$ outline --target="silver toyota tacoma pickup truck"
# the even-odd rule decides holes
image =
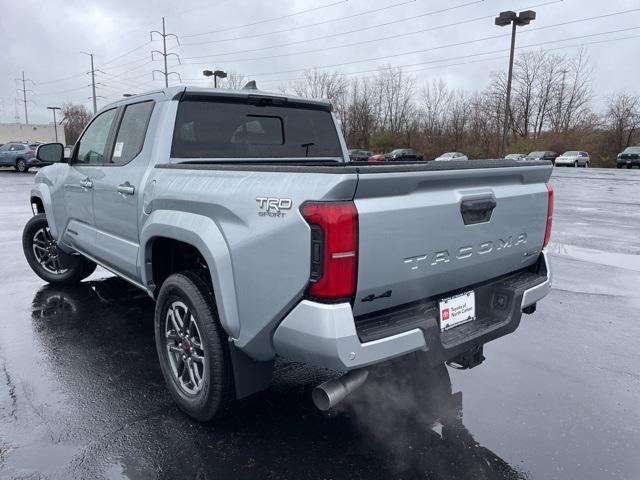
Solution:
[[[553,193],[548,183],[552,168],[550,162],[495,160],[436,162],[352,163],[329,102],[268,94],[257,90],[232,91],[176,87],[123,99],[102,109],[85,129],[67,160],[61,144],[45,144],[37,150],[41,161],[54,163],[38,172],[30,199],[34,213],[23,231],[24,256],[36,274],[49,283],[73,284],[87,277],[99,265],[147,292],[155,301],[155,336],[159,362],[169,390],[182,411],[201,422],[225,415],[237,400],[268,387],[276,356],[337,371],[335,378],[314,389],[312,396],[318,408],[329,409],[366,380],[367,368],[406,355],[423,355],[430,364],[470,368],[484,361],[483,344],[516,330],[523,313],[531,313],[550,289],[551,275],[545,250],[551,230]]]

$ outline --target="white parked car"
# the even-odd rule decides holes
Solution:
[[[468,158],[465,154],[458,152],[447,152],[433,160],[436,161],[441,161],[462,160],[468,160]]]
[[[588,153],[583,151],[568,151],[556,158],[555,162],[555,166],[564,166],[583,167],[588,168],[590,163],[590,158]]]

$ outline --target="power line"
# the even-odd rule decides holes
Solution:
[[[344,32],[334,33],[308,39],[280,44],[250,49],[238,50],[230,52],[220,52],[203,56],[183,57],[183,60],[191,60],[205,58],[210,58],[212,54],[216,57],[267,50],[315,41],[322,40],[381,27],[386,27],[390,25],[421,17],[449,11],[484,1],[480,0],[435,11],[427,12],[419,15],[377,24]],[[358,45],[403,37],[437,30],[483,20],[494,17],[494,15],[488,15],[461,20],[451,23],[438,25],[423,29],[410,31],[405,33],[396,33],[385,37],[381,37],[329,47],[324,46],[318,49],[282,54],[266,57],[262,56],[257,58],[241,59],[234,59],[237,61],[249,61],[282,57],[283,56],[313,53],[332,49],[343,48]],[[628,13],[640,10],[640,8],[613,13],[571,21],[539,28],[547,28],[617,15]],[[555,0],[550,2],[545,2],[527,8],[534,8],[562,2],[564,0]],[[208,62],[199,63],[193,62],[182,62],[185,64],[203,64]],[[536,30],[536,28],[528,30]]]
[[[102,63],[101,66],[105,66],[112,62],[124,57],[130,54],[143,48],[152,43],[152,39],[122,54],[108,60]]]
[[[510,50],[508,49],[494,50],[434,60],[409,64],[399,65],[395,68],[409,68],[417,66],[430,65],[438,63],[471,58],[488,55],[497,54],[501,54]],[[548,51],[558,50],[583,46],[599,44],[631,39],[640,38],[640,35],[633,35],[624,37],[586,42],[549,48],[545,49]],[[485,58],[473,61],[457,63],[446,65],[439,65],[420,68],[406,71],[406,73],[410,73],[437,68],[441,68],[451,66],[465,65],[487,61],[496,60],[504,60],[504,56],[500,55],[495,57]],[[519,46],[515,48],[519,50],[541,46],[582,37],[575,37],[567,39],[562,39],[542,42]],[[376,68],[343,73],[341,74],[347,76],[379,72],[380,66]],[[260,83],[278,83],[295,81],[303,79],[300,77],[293,77],[295,78],[261,80]],[[611,32],[605,32],[593,35],[599,35]],[[632,30],[640,27],[636,27],[628,30]]]
[[[476,21],[494,17],[494,15],[473,18],[454,23],[439,25],[419,30],[414,30],[410,32],[379,37],[372,39],[353,42],[330,47],[325,46],[315,49],[249,58],[233,59],[238,62],[256,61],[270,59],[299,55],[304,55],[342,48],[351,47],[364,44],[379,42],[431,31],[437,30],[448,27],[457,26],[461,23],[465,24]],[[531,28],[521,33],[526,33],[541,30],[609,17],[640,11],[640,7],[617,12],[572,20],[550,25]],[[250,50],[245,50],[245,52],[264,50],[306,42],[306,40],[267,47],[263,47]],[[466,43],[486,40],[509,36],[509,34],[501,34],[499,35],[473,40]],[[329,38],[341,34],[331,34],[313,39],[307,40],[310,41]],[[244,52],[243,51],[235,51],[237,52],[217,53],[216,57]],[[461,43],[434,47],[432,49],[446,48],[450,46],[459,46]],[[185,64],[203,64],[208,62],[182,62]],[[184,60],[187,60],[202,57],[185,57]]]
[[[300,25],[283,29],[260,33],[253,33],[242,36],[230,37],[222,39],[199,42],[194,42],[183,44],[183,46],[200,45],[233,41],[248,39],[253,39],[303,29],[340,21],[349,19],[368,14],[375,13],[393,8],[411,3],[412,3],[416,0],[402,0],[402,1],[383,7],[363,11],[353,14],[333,18],[318,22],[302,25]],[[214,32],[204,32],[207,33],[216,33]]]
[[[153,54],[156,53],[160,54],[163,58],[164,66],[164,72],[160,70],[152,70],[152,77],[156,71],[164,75],[165,83],[165,87],[168,87],[168,81],[169,75],[177,75],[180,79],[180,74],[176,72],[168,72],[167,57],[173,55],[178,59],[178,62],[180,62],[180,58],[178,54],[174,53],[167,53],[166,39],[171,36],[175,38],[179,46],[180,42],[178,36],[172,33],[166,33],[165,22],[165,17],[162,17],[162,32],[155,30],[151,31],[150,34],[151,40],[153,40],[153,34],[156,33],[162,37],[163,47],[163,51],[154,50],[151,52],[151,56],[152,62],[154,59]]]
[[[479,38],[430,48],[415,50],[387,55],[368,58],[320,66],[314,68],[321,69],[351,65],[358,63],[363,63],[371,61],[380,60],[436,50],[475,43],[482,41],[500,38],[506,36],[503,34]],[[581,39],[584,38],[589,38],[594,36],[640,29],[640,26],[621,29],[619,29],[567,38],[566,39],[554,40],[547,42],[543,42],[542,44],[554,43],[560,41]],[[264,72],[247,75],[249,76],[260,76],[273,75],[283,73],[289,73],[300,72],[310,69],[308,68],[299,68],[279,71],[277,72]]]
[[[437,10],[433,10],[425,13],[392,21],[377,24],[350,30],[348,31],[329,34],[307,39],[275,45],[267,46],[258,48],[238,50],[237,51],[216,53],[203,56],[184,57],[183,60],[190,60],[204,58],[209,58],[213,55],[218,56],[222,56],[266,50],[311,42],[364,31],[376,28],[383,27],[403,22],[450,11],[482,2],[485,0],[477,0]],[[404,36],[440,28],[457,25],[466,22],[489,18],[493,18],[493,15],[489,15],[460,22],[460,21],[454,23],[430,28],[430,29],[415,31],[403,34],[396,34],[393,36],[384,38],[394,38],[398,36]],[[370,41],[378,41],[378,38]],[[184,44],[181,46],[186,46],[189,44]]]
[[[247,27],[280,20],[307,13],[324,9],[348,2],[348,0],[340,0],[335,2],[299,11],[277,17],[268,18],[249,23],[244,24],[211,31],[187,35],[182,35],[183,38],[191,38],[211,34],[235,30]],[[409,0],[413,2],[417,0]]]

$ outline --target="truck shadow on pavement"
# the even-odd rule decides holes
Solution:
[[[32,307],[32,326],[53,389],[63,392],[67,406],[51,415],[58,418],[49,439],[34,438],[34,442],[77,444],[77,451],[63,466],[59,476],[127,478],[383,478],[512,479],[528,477],[489,450],[479,445],[462,421],[462,392],[453,393],[446,366],[431,370],[420,364],[419,354],[374,370],[366,385],[328,415],[315,410],[309,392],[332,373],[279,360],[271,388],[241,403],[234,417],[215,423],[197,424],[176,409],[167,391],[158,365],[153,336],[154,304],[145,294],[116,277],[69,287],[45,286],[36,293]]]

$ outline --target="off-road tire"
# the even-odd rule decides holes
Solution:
[[[234,380],[227,335],[220,323],[214,298],[210,288],[200,275],[192,271],[185,271],[169,276],[163,283],[158,296],[155,312],[155,335],[157,351],[163,376],[172,397],[180,409],[189,416],[201,422],[222,418],[231,411],[235,403]],[[204,358],[204,365],[202,373],[202,385],[199,391],[192,393],[185,392],[169,356],[174,354],[169,352],[166,325],[169,310],[176,302],[182,302],[189,310],[188,318],[183,318],[183,322],[188,322],[192,315],[197,328]]]
[[[64,271],[60,273],[53,273],[44,268],[37,258],[34,252],[34,237],[37,232],[42,229],[48,229],[48,225],[45,213],[41,213],[34,216],[28,221],[23,230],[22,242],[24,255],[31,269],[41,278],[48,283],[56,285],[70,285],[78,283],[93,273],[97,264],[78,255],[69,255],[58,250],[58,254],[62,259],[62,264]]]

